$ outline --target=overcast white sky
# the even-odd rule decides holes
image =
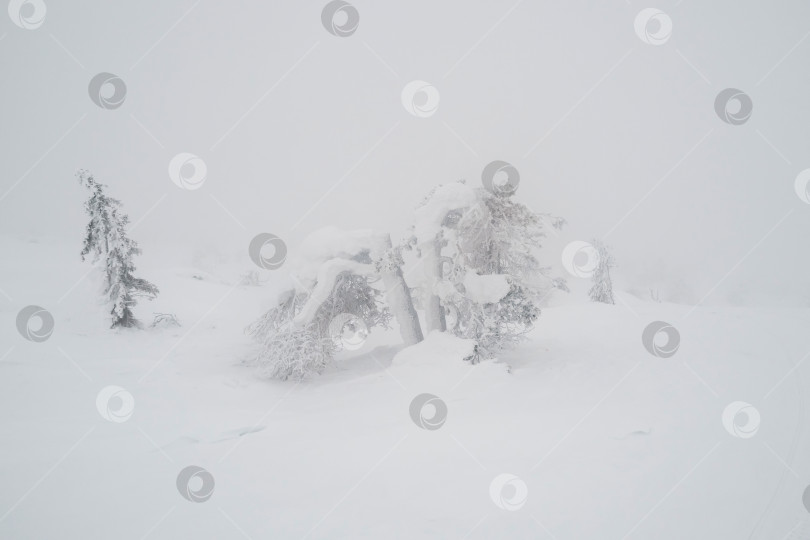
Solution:
[[[653,5],[672,17],[672,37],[660,47],[645,43],[634,33],[634,18],[648,4],[625,0],[488,2],[466,0],[390,2],[353,0],[361,18],[358,30],[347,39],[330,35],[320,23],[324,1],[225,2],[180,0],[126,2],[50,0],[43,26],[31,31],[16,27],[8,16],[0,17],[0,113],[2,160],[0,233],[29,237],[50,236],[80,245],[83,225],[82,192],[73,177],[77,168],[90,168],[124,204],[134,222],[148,213],[133,234],[149,257],[150,246],[168,242],[242,255],[248,265],[247,244],[260,231],[284,237],[292,252],[305,234],[323,225],[405,231],[415,206],[433,185],[462,178],[478,184],[482,168],[495,158],[511,162],[522,174],[516,198],[535,209],[567,217],[570,225],[548,245],[548,261],[558,263],[560,249],[570,240],[602,237],[615,249],[621,280],[629,286],[657,285],[695,302],[719,285],[706,303],[728,298],[753,304],[764,300],[749,291],[808,304],[810,206],[795,196],[794,177],[810,165],[810,26],[810,5],[805,1],[662,1]],[[400,103],[401,88],[416,78],[433,83],[442,97],[437,113],[427,119],[410,116]],[[172,184],[166,168],[179,152],[193,152],[207,163],[208,177],[200,190],[184,191]],[[88,97],[88,82],[99,72],[113,72],[127,83],[126,101],[118,110],[101,110]],[[740,126],[726,125],[714,112],[715,95],[729,86],[741,89],[753,99],[752,119]]]

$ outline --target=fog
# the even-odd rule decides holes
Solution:
[[[810,207],[795,194],[794,179],[810,165],[810,38],[810,4],[797,0],[774,4],[750,1],[662,2],[656,6],[672,17],[672,36],[660,46],[643,42],[634,30],[634,19],[645,5],[624,0],[556,2],[353,2],[361,18],[357,32],[345,38],[329,34],[320,21],[324,2],[88,1],[48,2],[45,22],[34,31],[17,27],[8,16],[0,18],[2,177],[0,181],[0,233],[28,238],[52,237],[81,249],[84,193],[73,177],[78,168],[89,168],[124,204],[147,259],[165,244],[248,259],[246,246],[257,233],[270,232],[284,238],[292,253],[305,235],[322,226],[386,229],[402,237],[411,221],[413,208],[434,185],[463,179],[479,185],[482,169],[493,160],[505,160],[521,171],[516,200],[567,219],[568,225],[545,246],[548,263],[560,268],[560,252],[568,241],[601,237],[615,251],[619,287],[632,291],[660,290],[666,300],[682,302],[810,305],[808,232]],[[208,167],[204,185],[194,190],[179,189],[168,176],[169,161],[182,151],[198,155]],[[435,115],[420,119],[403,108],[401,90],[414,79],[430,82],[441,96]],[[124,105],[110,110],[97,106],[88,95],[89,81],[103,71],[118,75],[127,85]],[[752,117],[739,126],[723,122],[715,111],[715,97],[726,88],[739,88],[753,100]]]

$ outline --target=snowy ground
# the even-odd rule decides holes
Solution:
[[[252,347],[242,329],[271,305],[273,287],[234,287],[239,271],[143,263],[140,273],[163,289],[159,301],[139,307],[139,314],[148,320],[152,311],[176,312],[182,328],[119,333],[107,330],[102,311],[91,299],[96,286],[72,250],[49,241],[2,239],[15,258],[0,261],[0,343],[1,447],[0,538],[356,538],[733,539],[810,538],[810,519],[801,497],[810,480],[809,373],[802,361],[810,349],[810,309],[691,307],[644,302],[622,293],[623,306],[584,305],[571,296],[545,310],[530,341],[503,357],[503,364],[483,363],[471,368],[453,358],[458,345],[439,336],[399,355],[397,332],[374,335],[362,350],[341,354],[339,363],[318,379],[302,383],[261,381],[242,362]],[[14,327],[18,310],[33,303],[53,312],[57,325],[52,337],[44,343],[25,342]],[[642,329],[653,320],[668,321],[680,330],[681,347],[672,358],[656,358],[641,345]],[[216,481],[212,497],[202,504],[185,501],[176,488],[177,473],[190,464],[206,468]],[[419,429],[408,414],[411,401],[421,393],[433,393],[447,404],[447,422],[437,430]],[[119,385],[134,396],[133,416],[121,423],[104,420],[97,410],[97,394],[108,385]],[[723,410],[734,401],[748,402],[760,412],[761,423],[753,438],[734,437],[723,427]],[[513,474],[528,487],[524,505],[513,511],[497,507],[490,494],[491,481],[503,473]],[[507,485],[501,500],[523,502]]]

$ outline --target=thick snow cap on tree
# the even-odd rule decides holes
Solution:
[[[328,300],[340,275],[345,272],[363,276],[372,276],[375,272],[374,264],[364,264],[353,260],[336,258],[323,263],[317,275],[315,283],[305,304],[293,320],[298,324],[307,324],[312,321],[321,305]]]
[[[485,304],[496,303],[500,301],[509,293],[511,286],[506,275],[502,274],[479,275],[474,272],[467,272],[464,278],[463,283],[465,290],[465,296],[470,300],[479,304]]]
[[[478,201],[478,195],[475,189],[461,182],[457,182],[440,186],[434,191],[426,202],[415,210],[414,215],[415,222],[414,227],[414,233],[418,243],[432,242],[440,231],[443,221],[450,212],[470,207]]]
[[[345,231],[333,226],[329,226],[317,230],[306,237],[290,261],[291,272],[300,283],[296,283],[296,287],[300,289],[302,284],[308,290],[318,283],[323,264],[334,259],[343,260],[349,260],[367,251],[373,260],[380,257],[387,247],[388,235],[369,229]]]
[[[298,291],[309,293],[305,304],[293,320],[296,324],[305,325],[313,321],[321,305],[328,300],[340,275],[346,273],[363,276],[372,276],[377,273],[374,264],[356,260],[365,254],[373,261],[381,257],[389,246],[390,240],[388,235],[368,229],[345,231],[333,226],[328,226],[315,231],[304,240],[296,254],[291,260],[292,274],[295,278],[295,286]]]

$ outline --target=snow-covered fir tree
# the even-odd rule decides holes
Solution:
[[[609,304],[615,304],[610,269],[615,267],[614,258],[602,241],[594,238],[591,243],[596,251],[598,258],[598,264],[592,276],[592,282],[593,284],[588,293],[591,301]]]
[[[155,298],[159,292],[156,286],[145,280],[134,276],[135,268],[133,258],[141,253],[137,243],[130,239],[126,230],[129,222],[128,216],[120,211],[121,201],[105,195],[106,186],[96,181],[93,175],[87,171],[81,170],[76,174],[79,181],[90,193],[90,197],[85,203],[85,209],[90,218],[86,231],[81,257],[84,261],[89,255],[94,263],[100,263],[104,273],[103,293],[111,304],[112,328],[121,327],[138,327],[139,323],[134,316],[132,309],[140,297]]]
[[[445,235],[446,221],[453,216],[478,204],[478,197],[474,190],[462,183],[455,183],[435,187],[414,211],[413,236],[406,245],[414,248],[420,258],[422,282],[419,288],[420,292],[419,305],[424,309],[427,331],[445,331],[447,327],[445,312],[439,295],[445,263],[442,252],[448,241]]]
[[[410,289],[405,281],[402,268],[404,264],[402,253],[402,246],[392,247],[389,234],[384,236],[382,244],[383,251],[374,262],[377,271],[381,277],[385,290],[385,299],[399,325],[404,345],[408,346],[416,344],[424,339],[419,319],[413,301]]]
[[[250,326],[246,331],[259,342],[260,348],[253,361],[263,377],[285,380],[290,378],[298,380],[320,373],[328,366],[339,347],[330,331],[330,326],[335,317],[347,313],[356,316],[367,328],[386,326],[390,316],[387,309],[380,303],[380,292],[370,286],[366,277],[344,272],[337,276],[328,299],[319,306],[311,320],[301,320],[301,315],[311,295],[291,289],[282,294],[278,304]]]
[[[479,355],[490,357],[519,341],[539,315],[542,302],[555,289],[567,290],[564,279],[550,277],[549,269],[541,265],[537,257],[545,233],[543,216],[512,200],[509,194],[496,194],[483,189],[474,189],[461,182],[442,186],[433,191],[417,213],[414,245],[425,245],[424,238],[434,239],[428,246],[432,251],[421,250],[421,256],[427,255],[426,263],[432,270],[435,259],[440,260],[425,287],[439,299],[444,310],[446,328],[460,337],[473,339],[477,342]],[[562,219],[551,218],[552,226],[559,228],[565,223]]]
[[[296,287],[285,292],[274,307],[248,328],[247,332],[259,342],[260,348],[253,361],[263,376],[285,380],[289,378],[300,379],[323,372],[341,346],[336,340],[334,323],[349,315],[367,330],[377,327],[387,327],[393,310],[405,342],[410,345],[422,340],[421,329],[400,269],[397,252],[391,249],[390,237],[365,231],[346,232],[330,227],[312,234],[304,242],[295,259],[291,261]],[[386,291],[373,286],[381,278]]]

